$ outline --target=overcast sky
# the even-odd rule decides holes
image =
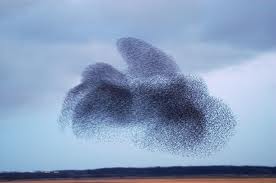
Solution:
[[[276,62],[276,10],[276,0],[230,0],[226,1],[216,0],[141,0],[137,1],[123,0],[59,0],[0,0],[0,160],[0,171],[14,170],[19,171],[65,169],[81,169],[120,166],[220,165],[263,165],[276,166]],[[129,36],[140,38],[160,48],[173,57],[184,73],[200,74],[207,83],[211,94],[221,98],[231,107],[238,120],[236,134],[222,151],[205,158],[190,158],[138,149],[129,142],[96,142],[91,139],[77,139],[68,128],[64,133],[59,128],[57,122],[63,100],[68,90],[79,82],[81,71],[89,64],[105,62],[123,70],[126,66],[116,49],[116,39]]]

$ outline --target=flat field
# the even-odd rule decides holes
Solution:
[[[114,179],[78,179],[58,180],[24,180],[10,181],[4,182],[0,181],[2,183],[276,183],[276,178],[174,178],[176,179],[170,178],[144,178],[146,179],[141,178],[137,179],[133,178],[129,179],[121,179],[118,178]]]

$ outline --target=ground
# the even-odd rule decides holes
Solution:
[[[144,178],[134,179],[136,178],[130,179],[121,179],[118,178],[114,179],[79,179],[59,180],[31,180],[33,181],[28,180],[24,180],[10,181],[4,182],[0,181],[2,183],[53,183],[276,183],[276,178],[174,178],[176,179],[168,178],[148,178],[142,179]]]

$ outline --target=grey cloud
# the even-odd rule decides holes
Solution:
[[[132,36],[140,38],[161,46],[170,54],[174,56],[181,70],[187,72],[204,72],[239,63],[267,49],[273,48],[275,44],[275,39],[273,35],[275,28],[274,24],[275,14],[273,10],[275,6],[275,1],[231,1],[224,2],[216,1],[174,1],[164,0],[156,2],[143,0],[130,3],[126,1],[117,1],[113,3],[107,0],[101,1],[44,1],[24,0],[20,1],[10,0],[2,0],[0,4],[0,70],[1,83],[2,101],[7,98],[16,101],[28,101],[41,91],[47,92],[51,90],[67,89],[72,82],[86,65],[97,62],[106,62],[116,66],[120,66],[120,59],[115,50],[114,43],[117,38],[127,36]],[[22,90],[28,86],[33,86],[32,90]],[[20,95],[17,91],[21,91]]]
[[[140,1],[133,3],[126,1],[119,1],[112,3],[107,0],[102,1],[28,1],[24,5],[7,5],[4,7],[16,7],[17,11],[10,11],[14,8],[7,8],[10,13],[0,20],[1,31],[0,29],[0,39],[9,41],[14,40],[20,42],[30,41],[36,44],[79,44],[86,44],[90,42],[100,41],[107,42],[114,41],[119,37],[132,36],[147,40],[155,44],[162,45],[168,50],[172,50],[172,54],[177,57],[178,62],[182,62],[188,60],[189,64],[185,65],[185,71],[191,72],[200,71],[206,71],[240,63],[241,61],[254,56],[262,51],[273,48],[275,44],[273,19],[274,20],[275,14],[272,8],[275,3],[271,1],[267,1],[263,3],[256,1],[228,1],[224,2],[216,1],[174,1],[174,3],[164,0],[158,1],[158,5],[155,1]]]
[[[243,0],[221,1],[215,0],[217,1],[209,1],[206,4],[207,8],[204,8],[204,17],[202,20],[202,39],[206,41],[231,45],[233,47],[245,48],[249,48],[257,50],[263,50],[275,48],[276,44],[275,31],[276,33],[276,23],[275,25],[276,13],[275,9],[276,5],[276,1],[270,0],[266,1],[250,0]]]
[[[274,23],[276,16],[274,9],[276,1],[270,0],[264,2],[256,0],[212,1],[176,1],[172,2],[167,0],[155,1],[146,1],[144,0],[130,3],[123,0],[113,3],[109,0],[99,1],[37,1],[25,0],[23,1],[2,1],[2,8],[7,15],[0,20],[1,29],[1,36],[26,40],[36,40],[49,42],[64,41],[85,41],[97,39],[105,40],[110,39],[114,40],[121,36],[130,35],[153,41],[161,40],[165,41],[172,40],[176,42],[182,41],[186,44],[188,41],[199,42],[209,42],[215,44],[225,44],[234,47],[249,49],[260,50],[270,49],[275,47],[276,40],[274,34],[276,27]]]
[[[198,8],[195,3],[178,1],[174,4],[166,0],[158,3],[154,1],[140,1],[132,3],[128,1],[117,1],[116,3],[106,0],[104,1],[49,1],[43,2],[39,1],[18,12],[13,12],[13,16],[9,16],[0,23],[3,27],[2,34],[11,38],[15,37],[19,39],[27,40],[52,41],[86,41],[92,39],[107,39],[116,37],[115,39],[123,35],[131,34],[139,37],[144,35],[144,38],[157,38],[162,37],[169,32],[177,32],[178,30],[174,27],[177,23],[181,22],[187,25],[192,24],[196,16],[192,13],[197,12]]]

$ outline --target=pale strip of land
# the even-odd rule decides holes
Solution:
[[[158,178],[148,178],[142,179],[144,178],[135,179],[137,178],[129,179],[123,179],[115,178],[113,179],[79,179],[59,180],[24,180],[8,181],[4,182],[0,181],[2,183],[276,183],[276,178],[184,178],[180,179],[176,178],[175,179],[167,178],[162,178],[164,179]]]

